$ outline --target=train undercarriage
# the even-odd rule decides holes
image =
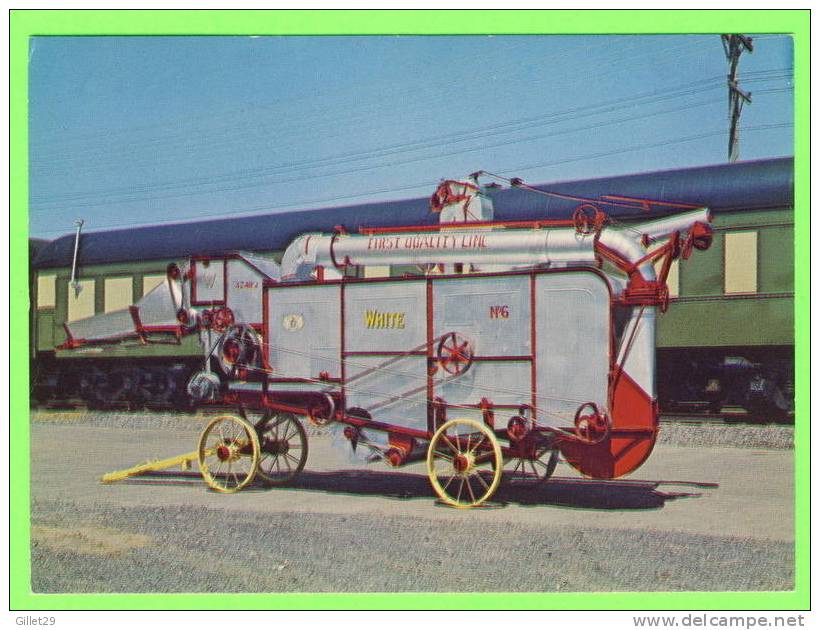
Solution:
[[[793,349],[790,345],[754,348],[667,348],[658,350],[658,391],[661,414],[717,417],[738,421],[789,423],[794,422],[794,386]],[[202,366],[199,359],[114,359],[90,362],[82,359],[55,359],[51,354],[32,362],[32,406],[82,405],[92,409],[159,409],[192,410],[193,402],[186,391],[186,385],[193,372]]]
[[[81,405],[91,409],[112,409],[137,410],[145,408],[154,409],[171,409],[187,411],[192,409],[192,402],[186,391],[186,385],[193,370],[200,366],[201,360],[159,359],[115,359],[90,361],[81,359],[65,359],[57,360],[52,356],[36,360],[32,366],[32,380],[31,397],[32,405],[50,406]]]
[[[792,346],[766,346],[762,347],[689,348],[672,348],[658,349],[658,391],[660,412],[670,414],[705,415],[761,423],[794,423],[794,350]]]

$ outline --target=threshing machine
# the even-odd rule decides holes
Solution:
[[[522,484],[542,482],[552,474],[560,455],[585,476],[610,480],[635,470],[650,455],[659,429],[655,382],[655,317],[669,305],[666,278],[672,261],[711,244],[710,215],[704,207],[637,224],[618,225],[591,203],[582,199],[572,221],[493,222],[491,201],[474,176],[466,181],[444,180],[430,201],[439,225],[304,234],[291,243],[279,264],[245,255],[193,259],[170,266],[164,290],[184,334],[199,334],[204,348],[204,367],[189,382],[189,392],[204,404],[237,407],[239,414],[216,416],[202,432],[197,451],[153,466],[197,460],[204,480],[217,491],[233,492],[260,478],[271,483],[286,483],[305,466],[308,444],[304,423],[335,424],[350,446],[396,467],[425,459],[432,487],[443,502],[459,507],[477,506],[491,498],[503,479]],[[362,277],[361,269],[393,269],[379,277]],[[108,481],[151,468],[147,465],[105,477]]]

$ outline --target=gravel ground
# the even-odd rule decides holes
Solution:
[[[585,480],[563,463],[551,481],[535,490],[503,486],[485,509],[455,510],[437,504],[422,462],[398,470],[349,462],[324,429],[312,428],[308,468],[288,486],[274,489],[256,485],[230,497],[208,491],[196,471],[172,472],[100,486],[101,474],[154,457],[161,458],[190,450],[207,416],[112,412],[34,411],[31,429],[32,587],[35,592],[196,592],[593,591],[790,590],[793,586],[793,454],[786,440],[776,441],[778,427],[750,427],[742,448],[710,445],[693,448],[698,434],[732,438],[738,426],[665,426],[662,433],[688,445],[659,444],[652,458],[628,479],[612,481]],[[760,448],[762,439],[781,447]]]
[[[106,428],[143,429],[192,429],[199,430],[215,415],[223,412],[214,410],[208,413],[177,413],[158,411],[127,412],[109,411],[63,410],[39,410],[33,409],[30,416],[31,422],[41,424],[77,425]],[[325,435],[329,432],[327,428],[316,427],[306,424],[305,428],[309,436]],[[236,413],[232,409],[224,413]]]
[[[35,592],[256,592],[539,591],[709,591],[780,590],[793,588],[793,547],[784,542],[631,529],[600,529],[586,525],[570,529],[546,525],[537,528],[513,523],[490,524],[461,519],[457,525],[424,518],[304,513],[267,514],[196,507],[154,507],[90,506],[66,501],[35,501],[32,506],[32,587]]]
[[[764,425],[760,426],[732,424],[711,424],[699,425],[674,421],[662,423],[658,443],[686,447],[722,447],[788,450],[793,449],[794,428],[789,426]]]
[[[685,447],[723,447],[761,449],[793,449],[793,427],[773,425],[709,424],[702,425],[679,421],[663,422],[657,443]],[[31,410],[31,422],[43,423],[74,424],[107,428],[136,428],[149,429],[200,428],[207,420],[208,414],[176,414],[164,412],[106,412],[78,410]],[[306,426],[309,436],[324,435],[328,429]]]

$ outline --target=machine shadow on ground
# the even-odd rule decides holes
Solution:
[[[676,486],[712,487],[716,485],[691,482],[635,481],[620,481],[554,477],[547,482],[534,485],[520,486],[502,482],[492,500],[484,504],[483,508],[498,508],[513,504],[524,506],[552,506],[582,509],[617,510],[661,509],[667,501],[683,498],[696,498],[702,495],[698,492],[667,492],[657,489],[667,482]],[[437,499],[426,475],[400,472],[361,470],[344,470],[324,472],[302,471],[298,477],[283,485],[272,486],[256,481],[240,492],[277,492],[297,490],[361,496],[381,496],[385,498],[406,500],[417,499]],[[182,473],[156,472],[131,479],[128,483],[167,483],[187,479],[201,481],[197,473]]]

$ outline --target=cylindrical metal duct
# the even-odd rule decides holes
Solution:
[[[439,232],[418,232],[397,234],[361,235],[325,235],[317,234],[303,235],[293,242],[283,256],[282,265],[283,278],[305,275],[301,268],[315,266],[340,267],[346,265],[400,265],[470,263],[481,265],[552,265],[561,266],[594,264],[596,260],[593,235],[580,235],[573,229],[563,229],[521,231],[455,230],[443,230]]]
[[[282,279],[306,279],[317,265],[336,269],[346,266],[437,264],[470,263],[478,265],[508,265],[584,266],[595,264],[600,253],[627,272],[647,255],[646,240],[666,237],[675,232],[691,230],[696,223],[709,224],[710,214],[706,208],[629,227],[607,226],[597,235],[583,234],[572,228],[538,229],[527,230],[445,229],[435,232],[413,232],[366,235],[345,235],[306,234],[296,239],[285,252],[282,262]],[[646,281],[655,281],[655,271],[651,261],[645,261],[636,269]]]
[[[677,231],[684,232],[690,230],[695,223],[702,223],[707,224],[711,223],[711,213],[706,207],[692,211],[640,224],[637,228],[647,239],[655,240],[666,237]]]
[[[369,265],[380,264],[476,263],[497,264],[589,264],[595,261],[594,240],[592,236],[581,236],[571,229],[507,232],[481,230],[363,236],[337,236],[332,244],[332,254],[337,264]]]

